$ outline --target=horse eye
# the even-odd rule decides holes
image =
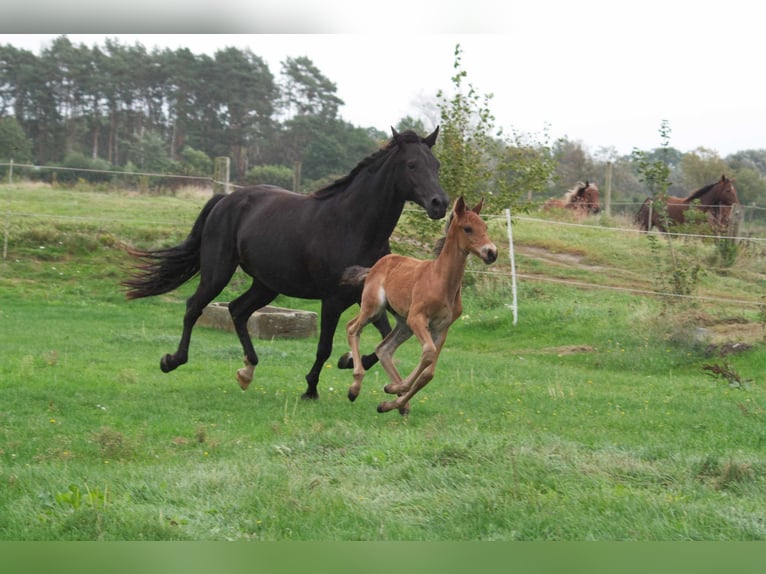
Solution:
[[[409,160],[407,163],[407,167],[412,170],[416,168],[416,164],[417,165],[415,160]]]
[[[465,233],[467,234],[471,234],[473,231],[472,227],[468,226],[463,228]]]

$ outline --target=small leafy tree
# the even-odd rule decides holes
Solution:
[[[662,120],[660,128],[661,145],[659,157],[655,154],[653,160],[646,152],[634,149],[631,156],[636,163],[640,180],[645,183],[653,199],[652,209],[662,221],[665,229],[670,229],[667,205],[668,190],[671,184],[669,179],[671,171],[665,152],[671,150],[669,143],[671,130],[667,120]],[[663,291],[667,289],[675,296],[690,295],[700,280],[703,270],[699,263],[687,260],[675,248],[675,240],[672,234],[665,234],[670,263],[666,266],[662,263],[658,236],[650,233],[647,235],[657,271],[656,277],[659,289]]]
[[[440,90],[437,94],[441,120],[439,142],[435,152],[441,163],[441,183],[451,199],[463,195],[470,204],[482,197],[492,197],[485,208],[487,212],[496,212],[507,207],[516,207],[524,194],[530,194],[545,190],[556,166],[547,142],[541,145],[528,136],[514,132],[511,138],[504,136],[502,128],[497,127],[490,106],[493,94],[481,95],[472,84],[467,82],[467,73],[462,67],[462,51],[459,43],[455,49],[454,74],[452,78],[455,93],[450,97]]]

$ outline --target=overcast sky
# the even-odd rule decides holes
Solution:
[[[268,8],[257,2],[190,0],[185,3],[186,17],[180,23],[160,9],[158,22],[137,19],[136,12],[146,0],[137,0],[130,9],[110,6],[109,15],[95,13],[87,25],[65,19],[47,29],[80,29],[92,34],[66,33],[75,44],[103,45],[106,37],[117,38],[124,44],[142,43],[145,47],[187,47],[195,53],[212,53],[229,45],[248,49],[265,60],[276,77],[285,57],[308,56],[326,77],[337,84],[337,94],[345,103],[339,115],[355,125],[386,130],[406,115],[421,116],[422,101],[432,100],[439,89],[451,90],[455,44],[461,44],[467,79],[480,94],[494,94],[491,105],[499,126],[537,135],[547,128],[551,138],[562,136],[581,141],[592,154],[611,146],[623,153],[660,146],[660,123],[667,119],[671,129],[670,144],[684,152],[703,146],[724,156],[744,149],[766,149],[766,104],[764,64],[766,25],[752,10],[756,3],[742,0],[681,2],[649,0],[628,3],[599,0],[554,1],[430,0],[381,0],[374,2],[283,0]],[[13,28],[30,31],[25,34],[0,34],[0,42],[39,52],[60,34],[36,34],[33,25]],[[138,30],[211,30],[227,34],[98,34],[98,29],[121,29],[121,23]],[[218,6],[219,17],[204,17],[210,5]],[[38,0],[29,0],[23,4],[27,13]],[[297,34],[240,33],[251,32],[301,32]]]

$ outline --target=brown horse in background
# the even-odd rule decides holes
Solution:
[[[734,180],[727,178],[724,173],[719,181],[705,186],[695,191],[685,198],[667,196],[664,203],[652,198],[647,198],[642,205],[636,215],[635,221],[641,229],[647,231],[653,226],[666,233],[670,225],[685,223],[685,214],[689,208],[694,207],[705,213],[709,224],[717,233],[728,229],[731,219],[732,206],[739,203],[734,184]],[[651,212],[651,223],[649,220]]]
[[[554,209],[568,209],[573,210],[579,216],[584,216],[590,214],[597,214],[600,212],[599,193],[598,188],[595,183],[587,181],[585,183],[579,182],[565,194],[564,199],[552,198],[545,202],[543,209],[547,211]]]
[[[446,236],[437,246],[438,254],[434,260],[423,260],[392,254],[384,256],[372,268],[352,267],[344,273],[343,282],[353,284],[364,282],[359,315],[347,324],[347,334],[352,356],[354,380],[348,391],[349,400],[354,401],[358,396],[365,373],[359,350],[360,334],[364,327],[384,315],[388,308],[396,317],[396,325],[377,347],[375,352],[391,381],[384,389],[386,393],[398,395],[397,399],[380,403],[377,409],[380,413],[397,408],[402,415],[409,412],[409,400],[433,378],[437,360],[446,340],[448,329],[462,313],[461,286],[468,255],[472,253],[489,265],[497,259],[497,248],[488,236],[486,223],[479,216],[483,200],[472,209],[468,208],[461,196],[455,203],[448,225]],[[419,365],[403,380],[394,364],[393,355],[397,348],[414,334],[423,346]]]

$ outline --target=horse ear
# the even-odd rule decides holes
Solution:
[[[391,127],[392,137],[394,140],[398,140],[399,136],[399,134],[396,129],[392,126]]]
[[[454,213],[458,215],[458,216],[462,216],[466,209],[465,201],[462,195],[456,201],[453,209]]]
[[[425,138],[424,137],[424,141],[429,147],[433,147],[435,145],[439,130],[439,126],[437,126],[435,130],[429,135]]]
[[[480,200],[471,210],[477,214],[479,214],[483,206],[484,197],[483,199],[483,196]]]

